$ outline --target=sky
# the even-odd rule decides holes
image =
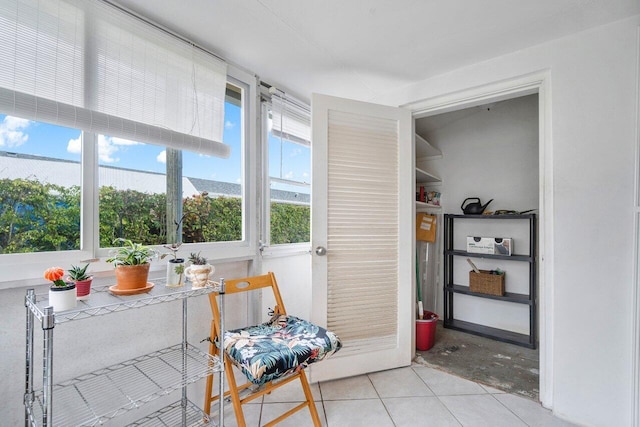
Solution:
[[[67,160],[80,161],[81,151],[80,130],[72,129],[0,114],[0,150],[5,151]],[[235,183],[240,183],[242,171],[241,164],[241,107],[225,102],[225,127],[222,141],[231,147],[231,155],[227,160],[190,152],[183,152],[183,176]],[[166,171],[166,152],[164,147],[139,143],[114,137],[99,135],[99,161],[101,165],[161,173]],[[310,150],[299,145],[282,141],[272,137],[269,142],[271,147],[269,159],[270,175],[310,183]],[[298,187],[293,190],[308,192],[304,187]],[[292,190],[280,185],[272,187]]]

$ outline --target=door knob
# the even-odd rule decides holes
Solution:
[[[326,255],[327,251],[325,247],[319,246],[315,249],[316,254],[320,256],[322,256]]]

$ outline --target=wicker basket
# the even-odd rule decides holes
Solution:
[[[480,293],[501,296],[503,296],[505,292],[505,272],[499,275],[495,274],[491,274],[491,272],[486,270],[480,270],[480,274],[473,271],[469,271],[469,285],[470,291]]]

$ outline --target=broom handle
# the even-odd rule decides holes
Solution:
[[[419,262],[419,242],[416,246],[416,282],[417,292],[418,314],[418,318],[421,319],[423,318],[423,305],[421,291],[421,281],[419,271],[420,273]]]

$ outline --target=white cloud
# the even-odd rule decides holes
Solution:
[[[138,145],[141,143],[134,141],[116,137],[109,137],[113,144],[114,145],[121,146],[125,146]]]
[[[32,123],[28,120],[10,116],[6,116],[0,124],[0,147],[17,147],[27,142],[29,135],[23,131]]]
[[[113,138],[109,137],[105,137],[104,135],[99,135],[98,140],[98,147],[99,157],[100,161],[107,163],[111,163],[118,162],[120,159],[117,157],[112,157],[119,151],[118,146],[114,143]]]
[[[302,154],[302,149],[300,148],[296,148],[290,152],[289,157],[291,158],[296,157]]]
[[[226,121],[225,124],[225,128],[229,129],[235,127],[236,124],[230,121]]]
[[[166,150],[164,150],[160,152],[156,158],[156,159],[159,163],[166,164]]]
[[[81,152],[81,137],[79,134],[78,138],[74,139],[70,139],[68,142],[67,148],[67,152],[74,154],[80,154]]]
[[[120,151],[119,147],[123,147],[141,144],[138,142],[116,137],[112,137],[101,135],[99,135],[98,139],[98,143],[99,155],[100,161],[107,163],[114,163],[120,161],[120,157],[114,157],[114,155]]]
[[[292,171],[290,171],[285,174],[285,178],[290,180],[294,178],[294,172]]]

